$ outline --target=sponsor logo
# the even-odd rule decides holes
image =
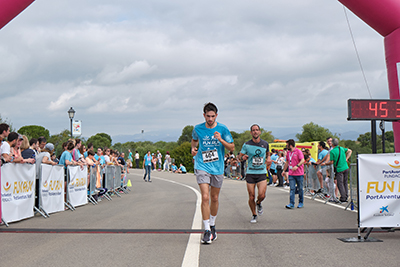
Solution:
[[[213,147],[220,146],[220,142],[213,136],[209,137],[210,136],[205,136],[202,141],[203,146],[208,147]]]
[[[14,182],[14,185],[13,194],[17,194],[28,193],[33,191],[33,181],[22,181],[18,182]]]
[[[82,186],[86,186],[85,178],[77,178],[73,180],[70,184],[70,186],[78,187]]]
[[[8,182],[6,182],[5,185],[3,185],[4,190],[7,192],[10,190],[11,186],[12,185]]]
[[[389,166],[393,168],[400,169],[400,162],[398,160],[394,160],[393,164],[388,163]]]
[[[47,188],[48,184],[46,180],[43,184],[43,187],[46,188]]]
[[[388,207],[390,206],[382,206],[380,209],[379,213],[375,213],[374,216],[394,216],[394,213],[390,213]]]

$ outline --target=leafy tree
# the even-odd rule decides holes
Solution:
[[[106,138],[111,142],[109,143],[112,143],[112,139],[111,136],[105,133],[97,133],[99,134],[95,134],[100,136]]]
[[[191,142],[192,138],[192,134],[194,127],[195,126],[189,125],[188,125],[183,128],[182,133],[178,140],[178,145],[182,144],[184,142]]]
[[[28,126],[24,126],[19,129],[18,132],[19,133],[28,137],[30,137],[27,139],[34,138],[38,138],[42,136],[43,136],[47,139],[45,140],[49,140],[50,136],[50,131],[45,128],[41,126],[34,125],[30,125]]]
[[[321,141],[325,141],[328,137],[332,137],[337,138],[337,136],[332,134],[329,130],[312,122],[303,125],[302,129],[303,129],[301,134],[296,134],[296,138],[301,142]]]
[[[194,170],[193,157],[191,153],[191,143],[189,142],[184,142],[171,151],[171,158],[175,160],[175,164],[176,164],[178,168],[181,163],[185,166],[188,172],[193,172]]]
[[[48,139],[48,143],[53,143],[55,147],[55,154],[58,156],[60,156],[63,151],[63,149],[62,144],[67,141],[70,137],[70,131],[66,129],[59,134],[53,135]]]
[[[371,134],[372,133],[368,132],[364,134],[360,134],[358,138],[357,137],[357,141],[359,141],[361,145],[362,146],[371,148]]]
[[[99,135],[99,133],[95,135],[90,137],[87,141],[87,143],[92,143],[95,149],[99,148],[100,147],[104,148],[105,147],[111,147],[111,138],[109,135],[101,133]],[[107,137],[108,135],[108,139]]]
[[[393,131],[387,131],[389,132],[385,132],[385,139],[390,142],[394,142],[394,136]]]

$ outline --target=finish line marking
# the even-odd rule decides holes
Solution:
[[[13,233],[54,234],[196,234],[202,234],[203,230],[191,229],[27,229],[17,228],[13,229],[5,228],[0,230],[0,234],[5,233]],[[353,229],[254,229],[250,230],[232,229],[218,229],[218,234],[322,234],[345,233],[358,233],[358,228]],[[387,232],[383,230],[375,230],[372,232]]]

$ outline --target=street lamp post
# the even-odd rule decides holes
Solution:
[[[68,110],[68,114],[70,119],[70,130],[71,138],[73,138],[73,134],[72,123],[73,118],[74,118],[75,111],[72,107]]]

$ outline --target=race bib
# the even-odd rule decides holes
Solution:
[[[253,166],[259,166],[263,164],[263,158],[261,157],[253,157],[252,162]]]
[[[202,154],[203,162],[206,163],[217,161],[219,160],[218,153],[216,149],[211,150],[203,151]]]

